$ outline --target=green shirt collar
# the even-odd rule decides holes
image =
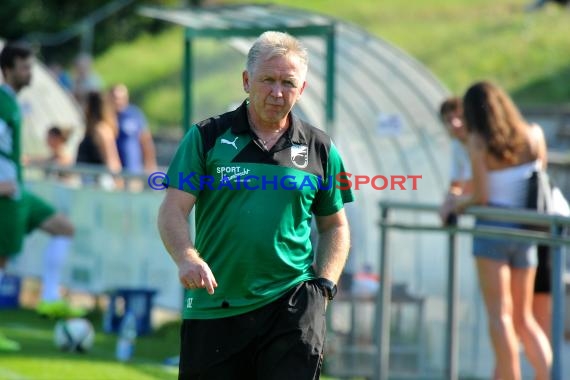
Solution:
[[[249,133],[251,129],[248,122],[247,111],[247,107],[249,103],[249,99],[246,99],[234,112],[234,118],[231,129],[233,134],[240,134]],[[293,144],[306,145],[306,138],[304,129],[305,127],[301,120],[291,112],[289,115],[292,121],[291,126],[287,131],[287,137]]]

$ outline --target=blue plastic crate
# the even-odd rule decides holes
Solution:
[[[19,298],[21,287],[21,279],[19,276],[11,275],[4,275],[0,283],[0,309],[17,308],[19,307]]]
[[[157,292],[155,289],[133,288],[117,288],[106,293],[109,295],[109,304],[103,319],[103,330],[107,333],[118,333],[123,318],[126,313],[130,311],[135,315],[137,323],[137,331],[138,335],[144,335],[152,332],[151,319],[151,313],[153,305],[153,298]],[[123,307],[118,307],[121,302]]]

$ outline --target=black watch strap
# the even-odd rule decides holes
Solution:
[[[337,285],[333,282],[328,279],[322,277],[320,278],[315,279],[315,281],[319,287],[323,290],[324,294],[328,299],[329,300],[333,300],[337,293]]]

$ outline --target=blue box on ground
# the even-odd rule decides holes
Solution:
[[[19,298],[21,286],[21,278],[18,276],[5,274],[0,281],[0,309],[15,308],[19,308]]]
[[[151,322],[151,313],[153,305],[153,298],[157,292],[155,289],[136,288],[117,288],[107,292],[109,296],[109,304],[103,319],[103,330],[107,333],[118,333],[124,315],[129,311],[133,313],[137,322],[137,335],[144,335],[150,333],[152,329]]]

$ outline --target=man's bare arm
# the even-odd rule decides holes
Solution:
[[[209,294],[213,294],[217,283],[208,265],[201,259],[190,238],[189,233],[189,228],[188,217],[195,203],[196,199],[193,195],[173,188],[169,188],[161,205],[158,217],[158,227],[160,235],[165,247],[178,267],[179,269],[179,279],[183,286],[188,287],[193,287],[206,288]]]
[[[317,277],[323,277],[337,283],[343,270],[350,248],[350,232],[344,209],[330,216],[317,216],[316,220],[319,233],[316,266]]]

